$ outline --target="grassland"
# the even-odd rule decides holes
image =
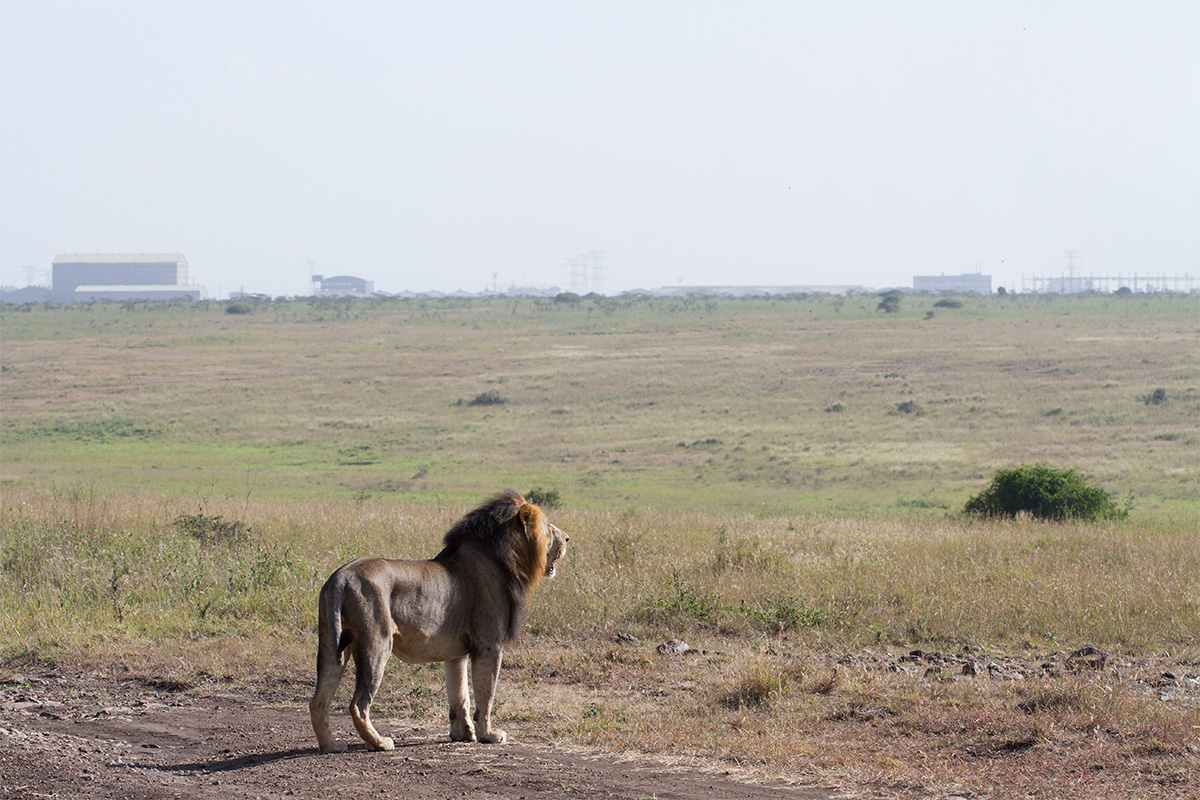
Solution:
[[[2,480],[9,486],[84,486],[165,495],[315,499],[379,497],[418,502],[471,502],[499,485],[556,487],[571,508],[647,507],[691,511],[883,513],[958,507],[1000,467],[1033,461],[1077,470],[1121,499],[1132,492],[1141,515],[1196,519],[1199,301],[1193,296],[967,298],[959,309],[934,308],[937,297],[907,297],[897,314],[881,314],[873,297],[760,300],[417,301],[260,303],[250,315],[226,315],[224,305],[101,304],[60,308],[3,309]],[[1143,402],[1159,387],[1167,393],[1164,404]],[[472,406],[486,392],[506,402]]]
[[[462,510],[501,486],[556,488],[565,505],[551,512],[573,541],[559,576],[534,598],[526,640],[510,655],[503,678],[500,715],[554,740],[703,758],[876,794],[1012,796],[1057,794],[1170,797],[1200,794],[1200,680],[1187,689],[1200,657],[1200,373],[1198,298],[1164,296],[964,298],[961,309],[934,308],[935,297],[905,297],[897,314],[876,311],[877,297],[715,301],[650,300],[259,303],[249,315],[227,315],[222,304],[3,308],[0,386],[0,666],[44,662],[112,665],[189,685],[205,677],[251,688],[282,671],[306,677],[315,644],[315,592],[332,567],[359,554],[429,555]],[[1134,507],[1129,519],[1102,523],[974,520],[956,512],[1002,466],[1033,461],[1076,470]],[[441,719],[440,671],[393,669],[379,715]],[[1001,665],[997,678],[907,667],[899,658],[916,647]],[[1085,675],[1042,670],[1085,643],[1109,650],[1112,668]],[[685,638],[694,650],[680,659],[656,654],[655,644]]]

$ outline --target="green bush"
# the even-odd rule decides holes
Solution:
[[[561,499],[559,491],[554,488],[533,487],[524,496],[530,503],[547,508],[558,508],[561,504]]]
[[[1143,402],[1147,405],[1160,405],[1166,402],[1168,398],[1166,389],[1161,387],[1156,389],[1151,393],[1142,397]]]
[[[468,406],[478,406],[501,405],[509,402],[496,390],[492,389],[481,393],[475,396],[472,400],[468,402]]]
[[[891,290],[880,295],[882,299],[879,303],[876,308],[887,313],[895,313],[900,311],[900,303],[902,296],[900,292],[896,290]]]
[[[251,314],[253,310],[249,304],[242,302],[234,302],[227,306],[224,313],[231,315],[238,315]]]
[[[1055,520],[1078,519],[1117,519],[1127,517],[1130,503],[1123,508],[1116,504],[1109,493],[1100,488],[1089,486],[1075,470],[1059,470],[1043,465],[1033,465],[999,470],[988,488],[968,500],[964,508],[964,512],[986,516],[1004,516],[1013,517],[1022,512],[1038,518]]]

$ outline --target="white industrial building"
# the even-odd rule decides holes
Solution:
[[[206,299],[207,293],[205,287],[188,283],[188,262],[181,253],[149,253],[145,254],[65,254],[57,256],[52,264],[52,296],[54,301],[66,303],[99,300],[135,300],[140,299],[163,300],[181,299],[198,300]]]

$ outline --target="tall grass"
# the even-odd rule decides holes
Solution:
[[[538,589],[529,616],[530,635],[580,641],[626,633],[642,638],[679,636],[756,638],[782,635],[811,647],[843,648],[875,643],[981,643],[1072,648],[1084,643],[1135,649],[1196,645],[1200,633],[1200,534],[1188,527],[1000,521],[802,517],[791,520],[630,510],[625,512],[558,511],[552,516],[571,536],[571,547],[557,578]],[[334,566],[359,555],[430,557],[463,507],[364,502],[222,501],[200,509],[176,501],[78,491],[56,493],[6,492],[0,507],[0,651],[5,658],[56,657],[103,648],[111,654],[195,639],[270,638],[294,662],[307,665],[314,640],[316,590]],[[237,537],[198,536],[192,524],[197,518],[241,525]]]
[[[630,526],[643,536],[634,554],[615,558],[605,537],[614,527],[603,515],[565,515],[565,522],[580,531],[571,541],[580,564],[565,571],[563,581],[538,606],[556,626],[661,635],[669,633],[787,634],[820,647],[840,647],[879,642],[991,642],[1067,646],[1085,641],[1138,648],[1200,641],[1200,535],[1182,524],[1139,528],[1128,524],[1045,523],[1027,519],[992,521],[805,516],[792,520],[640,513]]]

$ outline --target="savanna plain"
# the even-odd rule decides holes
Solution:
[[[567,556],[532,598],[524,637],[506,653],[495,713],[514,741],[660,765],[634,790],[601,796],[672,796],[664,775],[686,771],[870,797],[1200,797],[1200,297],[1181,295],[1008,296],[907,295],[885,312],[878,296],[681,299],[654,298],[271,300],[185,304],[131,303],[0,307],[0,740],[9,739],[0,791],[21,796],[103,796],[100,772],[62,789],[29,766],[67,710],[94,696],[161,707],[219,697],[296,728],[290,756],[310,779],[340,762],[317,754],[307,723],[319,585],[336,566],[359,555],[432,557],[453,520],[502,487],[526,492],[572,537]],[[999,469],[1027,463],[1076,470],[1129,512],[1102,522],[977,518],[961,511]],[[441,667],[392,663],[372,715],[384,734],[446,742]],[[204,757],[195,754],[188,782],[152,796],[205,796]],[[353,753],[357,781],[394,754]],[[224,756],[263,760],[251,737]],[[280,784],[255,796],[323,796]],[[589,796],[562,775],[555,796]],[[137,782],[156,772],[117,757]]]

